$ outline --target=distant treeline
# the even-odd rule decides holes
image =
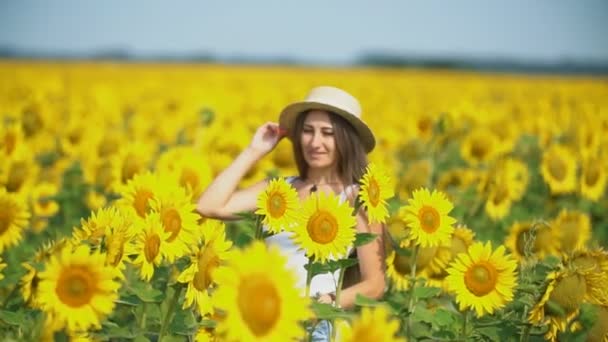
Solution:
[[[469,70],[503,72],[537,73],[542,74],[569,74],[608,75],[608,61],[600,62],[586,62],[566,60],[551,63],[500,58],[487,59],[458,57],[417,57],[380,53],[367,53],[355,58],[353,62],[346,65],[404,68],[404,67]],[[238,64],[281,65],[318,65],[319,63],[287,57],[275,57],[271,58],[250,56],[230,57],[218,57],[208,53],[195,53],[184,55],[148,55],[144,56],[134,55],[123,49],[106,49],[87,54],[82,54],[55,52],[54,53],[25,51],[0,46],[0,59],[65,60],[110,60],[136,62],[140,61],[145,62],[231,63]]]

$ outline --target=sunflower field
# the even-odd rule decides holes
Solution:
[[[86,62],[4,61],[0,63],[0,335],[3,341],[310,341],[317,324],[330,322],[332,341],[608,341],[608,78],[596,77],[498,74],[440,70]],[[331,195],[316,195],[301,203],[284,177],[298,174],[287,138],[245,175],[240,185],[245,187],[266,178],[273,179],[258,200],[258,210],[227,222],[202,218],[197,212],[196,201],[209,183],[247,147],[257,127],[267,121],[277,121],[280,110],[318,85],[333,85],[347,90],[362,102],[363,117],[378,138],[354,206]],[[358,295],[353,310],[319,302],[301,293],[281,251],[263,244],[264,239],[282,230],[293,231],[294,240],[309,256],[307,283],[318,274],[337,271],[341,285],[347,267],[357,267],[356,260],[343,257],[350,246],[361,246],[380,238],[385,247],[386,290],[380,299]],[[370,221],[385,224],[385,234],[355,233],[355,214],[364,209]]]

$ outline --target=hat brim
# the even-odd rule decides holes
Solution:
[[[309,101],[305,101],[301,102],[296,102],[289,105],[282,111],[279,117],[279,126],[287,130],[288,136],[292,137],[292,131],[294,128],[296,120],[299,114],[313,109],[329,111],[339,115],[350,123],[355,129],[358,134],[367,153],[371,152],[374,149],[376,142],[375,138],[371,130],[362,120],[350,113],[342,109],[325,103]]]

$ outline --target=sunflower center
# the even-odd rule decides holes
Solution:
[[[418,213],[418,217],[421,224],[421,228],[428,233],[433,233],[439,228],[440,222],[440,216],[437,210],[430,206],[423,206]]]
[[[97,152],[99,157],[105,157],[109,156],[113,154],[119,150],[119,146],[118,142],[114,139],[106,138],[104,138],[100,144],[98,146]]]
[[[474,159],[480,160],[484,160],[484,159],[488,153],[488,149],[487,146],[488,142],[484,140],[476,140],[478,141],[474,141],[471,147],[471,155],[476,158]]]
[[[373,207],[377,207],[380,201],[380,189],[376,179],[372,178],[369,185],[368,190],[368,194],[370,202],[371,203]]]
[[[509,194],[507,188],[504,186],[498,186],[495,190],[493,194],[493,201],[494,205],[498,205],[509,198]]]
[[[123,183],[127,183],[139,170],[140,169],[135,156],[131,155],[129,155],[124,161],[121,174],[121,180]]]
[[[319,210],[312,215],[307,224],[307,230],[309,235],[314,242],[321,244],[325,244],[329,243],[333,241],[337,235],[338,231],[338,223],[335,217],[330,213],[323,210]]]
[[[172,208],[167,210],[166,210],[162,216],[162,220],[165,231],[171,233],[171,234],[167,240],[167,242],[171,242],[175,240],[181,229],[181,218],[179,214],[176,209]]]
[[[198,270],[193,279],[193,284],[196,289],[200,291],[204,291],[211,285],[212,281],[212,272],[220,265],[220,260],[216,253],[210,247],[205,247],[203,251],[199,257],[198,264]]]
[[[558,304],[569,313],[579,308],[579,306],[582,302],[587,291],[587,287],[584,276],[577,274],[572,274],[557,281],[553,291],[550,296],[550,300]]]
[[[144,218],[149,211],[150,210],[149,201],[153,196],[152,192],[146,189],[140,189],[136,192],[133,204],[135,210],[140,217]]]
[[[10,155],[11,155],[15,147],[17,139],[15,134],[9,133],[10,134],[6,134],[4,138],[4,145],[6,149],[7,154]]]
[[[16,162],[11,165],[8,174],[8,178],[6,184],[6,188],[8,192],[18,192],[27,178],[28,174],[29,174],[27,166],[24,162]]]
[[[12,223],[14,219],[12,214],[12,210],[10,210],[13,206],[8,203],[3,203],[0,207],[0,236],[6,232]]]
[[[267,334],[273,327],[279,319],[281,312],[281,300],[273,282],[268,279],[263,275],[255,274],[251,274],[241,280],[238,293],[238,306],[242,317],[248,327],[255,336],[261,337]]]
[[[268,198],[267,203],[268,211],[272,218],[280,218],[285,212],[287,207],[286,202],[284,198],[281,194],[277,193],[272,193]]]
[[[498,278],[498,272],[494,266],[486,262],[480,262],[475,264],[467,270],[464,276],[465,285],[472,293],[479,297],[486,295],[495,289]]]
[[[148,237],[144,247],[144,253],[146,260],[148,263],[152,263],[157,256],[159,252],[161,240],[158,234],[154,234]]]
[[[548,168],[549,172],[556,180],[560,181],[565,179],[566,175],[566,163],[562,160],[559,158],[554,157],[549,160],[548,164]]]
[[[180,184],[185,188],[189,187],[194,190],[199,188],[200,182],[200,178],[198,174],[193,170],[189,168],[184,168],[181,172],[180,180]]]
[[[82,266],[71,266],[62,270],[57,282],[57,286],[55,290],[60,300],[65,304],[71,307],[80,307],[89,303],[90,303],[93,296],[96,291],[96,286],[97,280],[94,274],[89,270]]]
[[[408,275],[411,271],[411,267],[409,258],[405,256],[403,256],[395,252],[395,256],[393,261],[393,265],[395,269],[399,274],[404,275]]]
[[[594,165],[592,165],[586,170],[584,180],[585,178],[585,184],[588,186],[592,186],[596,184],[599,179],[600,175],[599,169]]]
[[[96,183],[104,187],[104,188],[108,188],[111,184],[113,180],[112,170],[112,166],[109,162],[105,162],[96,169]]]

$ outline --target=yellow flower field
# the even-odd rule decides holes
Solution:
[[[138,340],[261,341],[305,340],[319,320],[332,322],[334,340],[463,340],[508,341],[575,340],[608,340],[608,195],[608,77],[498,74],[443,70],[89,62],[4,61],[0,62],[0,320],[2,339],[29,340]],[[353,311],[298,296],[294,276],[279,253],[256,241],[282,230],[293,230],[298,245],[317,258],[308,268],[309,277],[352,266],[352,260],[339,258],[352,242],[358,247],[376,237],[354,232],[353,208],[334,197],[313,197],[300,204],[290,185],[279,178],[298,174],[287,138],[244,177],[242,187],[267,177],[276,179],[258,200],[258,209],[238,221],[218,222],[197,215],[195,202],[210,181],[246,147],[257,127],[267,121],[277,121],[280,110],[318,84],[342,87],[362,101],[363,117],[378,138],[358,197],[374,222],[386,222],[387,291],[379,301],[359,295]]]

